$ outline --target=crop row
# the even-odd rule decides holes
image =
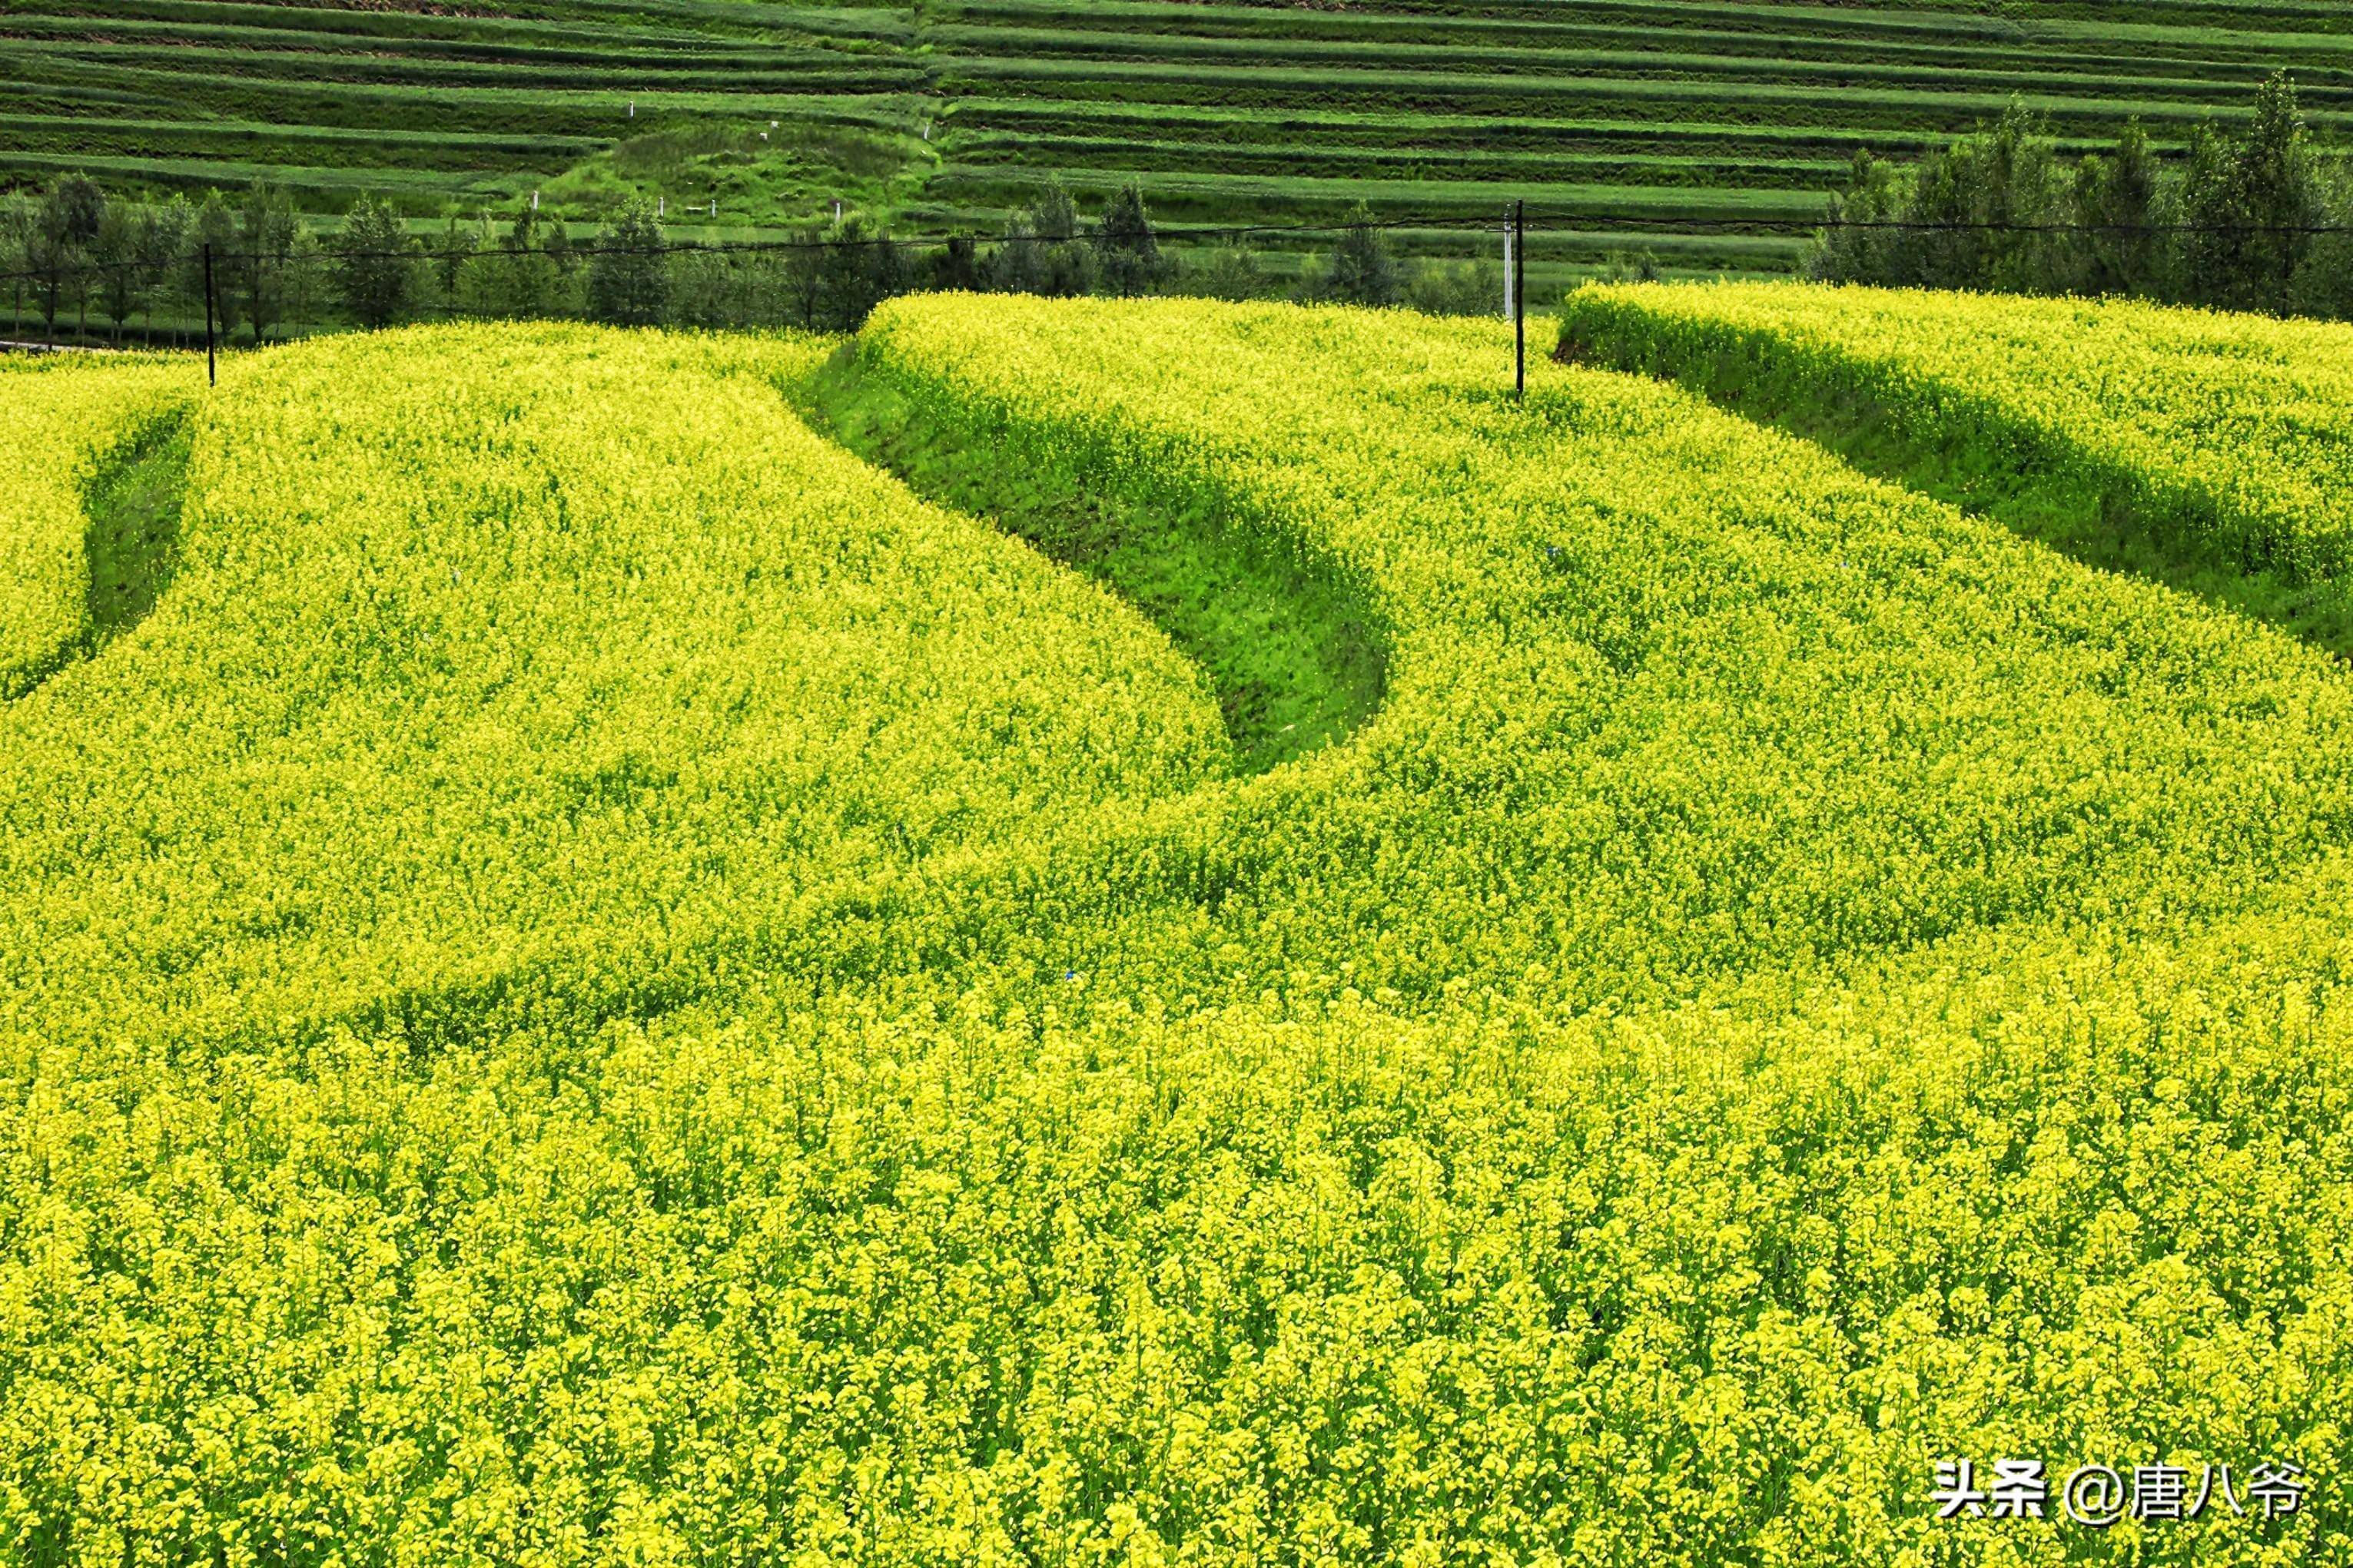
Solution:
[[[927,35],[961,58],[992,56],[1390,68],[1420,72],[1485,70],[1506,76],[1701,77],[1801,84],[1828,81],[1848,86],[1948,84],[1963,89],[2108,97],[2126,94],[2219,105],[2243,98],[2250,66],[2245,62],[2168,59],[2132,54],[2072,55],[2063,50],[1917,47],[1873,43],[1841,51],[1787,47],[1783,39],[1759,39],[1753,47],[1726,47],[1723,40],[1672,35],[1650,42],[1601,29],[1542,46],[1444,45],[1419,39],[1407,47],[1385,38],[1318,41],[1198,33],[1124,33],[1043,26],[935,28]],[[2324,104],[2353,77],[2353,60],[2337,68],[2298,62],[2300,76]]]
[[[47,155],[91,132],[80,117],[147,118],[164,130],[135,145],[118,132],[90,144],[114,169],[182,185],[203,179],[185,165],[216,159],[221,178],[267,168],[316,205],[344,205],[360,170],[385,164],[437,176],[399,182],[409,205],[508,199],[521,184],[479,177],[490,164],[479,150],[418,142],[399,155],[326,144],[266,154],[221,123],[413,131],[611,143],[700,121],[739,125],[787,112],[868,123],[879,117],[966,169],[995,155],[965,135],[1010,124],[1053,138],[1029,162],[1095,187],[1106,174],[1258,175],[1275,153],[1219,152],[1190,134],[1140,155],[1113,159],[1088,144],[1111,112],[1236,125],[1280,115],[1314,120],[1322,149],[1287,172],[1412,178],[1427,173],[1400,145],[1431,140],[1494,150],[1481,126],[1559,146],[1592,138],[1708,138],[1709,146],[1802,143],[1810,151],[1905,151],[1964,130],[2021,92],[2068,138],[2109,137],[2137,115],[2168,153],[2201,117],[2237,115],[2253,76],[2284,64],[2298,70],[2313,122],[2326,132],[2353,121],[2353,57],[2326,11],[2293,5],[2039,7],[2031,16],[1987,16],[1968,6],[1866,5],[1821,7],[1633,0],[1575,6],[1164,5],[983,0],[950,6],[795,6],[666,3],[501,7],[499,16],[153,0],[102,8],[27,0],[0,15],[16,45],[4,63],[20,116],[67,121],[27,133],[12,151]],[[1590,166],[1588,184],[1739,185],[1828,193],[1830,174],[1748,155],[1709,182],[1649,179],[1641,168]],[[997,197],[952,181],[885,216],[941,215],[950,229],[999,217]],[[596,154],[554,147],[496,163],[507,174],[551,178]],[[1219,219],[1295,220],[1270,193],[1236,184]],[[1519,167],[1493,163],[1476,176],[1498,186],[1526,183]]]
[[[1147,99],[1182,105],[1219,104],[1278,109],[1352,109],[1366,112],[1441,112],[1684,121],[1702,117],[1730,124],[1818,126],[1829,121],[1855,128],[1903,130],[1964,128],[1974,118],[1996,117],[2013,95],[2004,90],[1944,92],[1928,86],[1863,88],[1822,82],[1798,90],[1775,83],[1577,77],[1515,78],[1472,72],[1344,69],[1298,70],[1230,64],[1181,67],[1144,61],[1076,61],[963,57],[943,72],[944,84],[1004,96],[1018,94],[1085,103]],[[2158,127],[2185,129],[2202,116],[2200,109],[2116,93],[2078,95],[2041,84],[2017,95],[2070,135],[2114,129],[2138,115]],[[2313,124],[2335,129],[2348,119],[2343,111],[2323,110],[2309,116]]]
[[[1853,26],[1945,29],[1971,34],[2008,37],[2052,26],[2159,26],[2169,32],[2271,30],[2327,36],[2353,33],[2353,25],[2327,0],[2041,0],[2031,16],[1986,14],[1980,0],[1867,0],[1820,24],[1834,27]],[[1595,0],[1592,10],[1635,18],[1679,17],[1710,26],[1740,25],[1772,29],[1788,28],[1792,10],[1800,12],[1810,26],[1820,6],[1784,0]],[[1360,9],[1389,15],[1451,19],[1468,16],[1542,20],[1556,18],[1559,8],[1545,0],[1375,0]],[[1230,5],[1278,9],[1285,0],[1224,0]]]

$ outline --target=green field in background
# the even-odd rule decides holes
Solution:
[[[1407,247],[1440,254],[1493,248],[1479,233],[1515,197],[1547,209],[1537,265],[1573,269],[1614,250],[1651,249],[1673,270],[1776,269],[1794,253],[1788,224],[1818,214],[1857,149],[1907,154],[1974,125],[2018,94],[2044,112],[2061,138],[2090,142],[2139,116],[2168,155],[2201,118],[2236,119],[2261,75],[2294,68],[2311,122],[2324,137],[2353,131],[2353,9],[2313,0],[1869,0],[1839,5],[1707,0],[1368,0],[1320,9],[1269,0],[925,0],[891,6],[775,4],[755,0],[518,0],[447,15],[319,3],[208,4],[192,0],[0,0],[0,182],[23,184],[81,166],[118,189],[190,190],[274,178],[313,215],[338,215],[364,190],[385,194],[419,222],[540,199],[549,215],[589,224],[625,193],[657,194],[723,231],[767,230],[830,216],[836,199],[910,231],[991,233],[1048,179],[1068,183],[1086,206],[1121,181],[1140,179],[1164,223],[1261,226],[1333,221],[1363,199],[1383,218],[1425,220]],[[1675,233],[1693,218],[1761,220],[1746,232]]]

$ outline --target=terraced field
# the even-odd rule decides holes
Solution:
[[[199,365],[88,357],[3,371],[5,615],[35,629],[0,712],[0,1551],[26,1564],[536,1563],[1862,1564],[2353,1563],[2353,1013],[2342,912],[2353,892],[2353,673],[2246,604],[2084,563],[1968,494],[1964,510],[1659,379],[1746,363],[1756,389],[1847,381],[1824,419],[1895,410],[1927,471],[1989,443],[2015,494],[2122,479],[2110,527],[2261,542],[2303,582],[2340,582],[2353,328],[2053,306],[1998,344],[1943,347],[1973,300],[1724,286],[1580,293],[1562,343],[1651,374],[1540,359],[1511,397],[1503,323],[1328,309],[946,295],[889,301],[853,342],[485,324],[320,339]],[[1938,1518],[1936,1465],[2003,1457],[2236,1476],[2196,1519]],[[2180,443],[2237,390],[2232,440]]]
[[[1460,252],[1511,197],[1529,200],[1566,230],[1538,255],[1544,268],[1642,246],[1685,269],[1779,268],[1858,146],[1899,153],[1932,144],[2024,95],[2068,138],[2104,137],[2137,114],[2169,150],[2200,116],[2239,114],[2258,78],[2283,65],[2296,69],[2312,121],[2324,132],[2353,129],[2353,17],[2327,0],[2103,0],[1803,5],[1765,0],[1565,0],[1471,5],[1450,0],[1378,0],[1316,7],[1260,0],[930,0],[902,5],[786,5],[755,0],[622,0],[443,8],[173,0],[5,0],[0,170],[26,177],[83,164],[120,179],[193,185],[271,174],[327,211],[369,186],[396,194],[417,212],[509,201],[535,189],[582,218],[622,187],[662,190],[679,208],[718,198],[720,227],[807,218],[841,195],[925,229],[990,228],[1050,177],[1094,194],[1142,177],[1165,219],[1213,225],[1328,221],[1364,199],[1382,216],[1433,220],[1409,245]]]

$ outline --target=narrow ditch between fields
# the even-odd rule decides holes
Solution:
[[[1926,494],[1970,515],[1985,517],[2085,564],[2160,584],[2283,631],[2342,659],[2353,660],[2353,584],[2284,571],[2175,519],[2153,514],[2131,499],[2132,480],[2081,452],[2054,456],[2049,463],[2006,462],[1993,454],[2038,444],[2028,431],[1978,429],[1963,423],[1930,429],[1830,372],[1772,355],[1760,359],[1753,340],[1715,352],[1673,353],[1616,319],[1578,320],[1571,305],[1554,357],[1558,361],[1669,380],[1735,414],[1820,446],[1862,473]]]
[[[1344,739],[1377,711],[1386,689],[1387,656],[1376,616],[1355,585],[1250,530],[1230,526],[1209,507],[1160,507],[1084,485],[1067,473],[1014,462],[989,445],[929,418],[888,376],[860,359],[852,346],[833,357],[812,377],[782,389],[812,427],[934,503],[978,517],[1123,595],[1210,675],[1240,773],[1256,773]]]
[[[145,617],[168,582],[174,563],[190,445],[189,425],[183,410],[157,416],[101,458],[81,487],[86,576],[83,626],[79,635],[63,641],[47,659],[16,672],[16,679],[0,689],[0,698],[22,698],[75,662],[92,656]]]

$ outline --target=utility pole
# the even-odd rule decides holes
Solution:
[[[1512,293],[1515,340],[1515,397],[1524,397],[1525,380],[1525,200],[1515,200],[1514,208]]]
[[[216,367],[215,340],[215,301],[212,247],[208,242],[203,245],[204,284],[206,300],[206,333],[208,386],[216,384]]]

